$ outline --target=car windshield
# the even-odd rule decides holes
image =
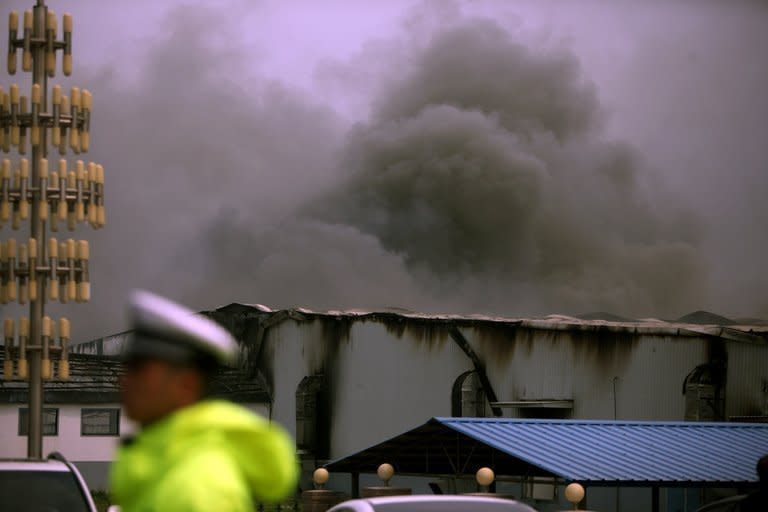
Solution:
[[[2,509],[18,512],[88,512],[88,508],[85,498],[82,494],[75,476],[71,472],[57,471],[31,471],[5,470],[0,472],[0,496],[2,496]]]

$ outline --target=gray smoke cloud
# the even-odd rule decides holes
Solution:
[[[404,34],[368,42],[351,60],[321,62],[316,73],[318,90],[337,99],[325,104],[315,94],[265,76],[257,62],[270,48],[255,49],[224,37],[233,23],[226,10],[200,3],[171,9],[161,21],[162,33],[131,49],[128,70],[122,60],[76,70],[78,85],[87,84],[96,98],[91,158],[106,165],[108,225],[104,231],[76,233],[92,240],[93,301],[86,305],[49,308],[55,314],[71,315],[80,340],[121,330],[127,293],[138,286],[164,293],[202,310],[235,301],[281,307],[300,306],[322,309],[400,307],[426,311],[491,313],[510,316],[604,310],[627,316],[675,317],[699,308],[726,306],[710,285],[719,260],[712,248],[708,217],[696,208],[697,191],[681,202],[662,180],[651,150],[660,144],[640,143],[610,134],[611,117],[601,102],[602,95],[568,42],[538,45],[501,22],[463,14],[457,3],[426,2],[405,16]],[[757,284],[744,300],[743,314],[768,314],[766,295]],[[726,275],[750,276],[736,268]],[[702,135],[697,144],[718,139]]]
[[[252,278],[258,253],[251,258],[242,251],[251,250],[246,240],[225,236],[228,226],[244,218],[249,237],[257,235],[308,197],[329,186],[326,179],[341,137],[341,126],[332,110],[308,101],[303,93],[255,74],[233,76],[230,71],[252,56],[244,49],[215,39],[231,27],[227,12],[203,6],[173,8],[165,19],[163,35],[132,60],[128,70],[121,59],[100,68],[81,69],[77,76],[78,85],[85,83],[96,95],[92,149],[87,158],[105,163],[107,203],[107,228],[96,232],[83,228],[73,235],[92,240],[92,301],[85,305],[49,306],[49,312],[73,316],[78,335],[86,339],[124,329],[124,311],[130,289],[145,288],[169,295],[198,308],[213,307],[236,300],[272,302],[270,295]],[[227,261],[231,253],[241,258],[236,262]]]
[[[668,211],[662,218],[645,194],[640,157],[627,144],[603,140],[600,129],[602,114],[594,87],[583,77],[577,59],[564,49],[535,51],[513,40],[506,29],[489,20],[466,20],[451,28],[440,31],[415,59],[413,70],[382,94],[371,122],[356,128],[349,137],[344,163],[348,179],[330,198],[312,207],[312,214],[355,227],[378,238],[386,248],[403,256],[409,268],[442,282],[454,282],[454,295],[474,295],[490,288],[503,290],[507,298],[498,303],[498,293],[491,292],[487,304],[475,297],[474,303],[488,310],[539,312],[601,309],[657,315],[678,311],[700,294],[706,275],[696,254],[696,227],[690,217]],[[656,190],[656,202],[665,194]]]

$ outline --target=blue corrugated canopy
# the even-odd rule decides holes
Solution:
[[[370,448],[327,464],[328,470],[350,472],[374,472],[380,463],[389,462],[404,474],[471,474],[483,466],[491,466],[499,475],[518,476],[551,476],[592,485],[737,486],[755,484],[757,480],[755,468],[758,457],[768,453],[768,424],[581,420],[529,420],[498,418],[434,418],[423,425]]]

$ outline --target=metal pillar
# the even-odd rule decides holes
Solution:
[[[36,300],[30,302],[30,328],[29,375],[29,396],[28,411],[29,425],[27,454],[29,458],[42,458],[42,438],[43,384],[41,364],[42,355],[41,324],[44,312],[45,279],[37,280],[38,291]],[[44,45],[35,45],[33,49],[33,70],[32,74],[33,84],[39,84],[42,91],[47,91],[46,60]],[[38,261],[45,262],[45,226],[40,218],[38,208],[33,207],[31,213],[31,237],[42,242],[38,244]],[[47,8],[42,0],[38,0],[33,10],[33,39],[44,39],[47,19]],[[31,164],[33,184],[38,182],[40,173],[40,159],[46,155],[46,130],[41,130],[41,143],[33,147]],[[41,94],[41,111],[46,112],[47,93]]]
[[[352,499],[360,497],[359,482],[359,472],[352,472],[351,475],[351,495]]]

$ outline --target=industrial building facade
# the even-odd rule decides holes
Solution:
[[[768,411],[768,345],[765,327],[686,324],[657,321],[615,322],[555,316],[539,319],[513,319],[458,316],[433,316],[395,312],[314,312],[306,310],[271,311],[264,307],[233,304],[207,313],[234,332],[243,343],[243,360],[271,396],[271,417],[292,429],[309,469],[330,459],[342,458],[418,426],[435,416],[496,416],[517,418],[588,419],[667,421],[764,421]],[[639,511],[650,510],[650,489],[606,489],[594,494],[589,506],[599,510]],[[662,510],[693,510],[701,497],[697,490],[663,489]],[[544,498],[534,503],[540,510],[557,509],[557,495],[546,500],[547,485],[516,486],[514,495]],[[472,490],[459,485],[449,490]]]
[[[400,313],[314,312],[303,310],[270,311],[263,307],[234,304],[207,313],[227,327],[242,341],[243,361],[269,392],[273,418],[295,430],[301,446],[321,460],[350,453],[437,416],[496,416],[530,418],[723,421],[765,417],[768,412],[768,328],[665,323],[661,321],[613,322],[554,316],[543,319],[507,319],[480,317],[432,316]]]
[[[231,331],[241,341],[240,382],[230,384],[232,393],[241,385],[259,389],[260,400],[250,405],[287,427],[295,436],[307,470],[369,447],[437,417],[486,417],[671,421],[762,421],[768,413],[768,327],[663,322],[658,320],[621,322],[554,316],[537,319],[496,318],[477,316],[428,315],[400,312],[316,312],[302,309],[274,310],[261,306],[231,304],[206,313]],[[75,346],[76,353],[105,358],[119,354],[127,332]]]

